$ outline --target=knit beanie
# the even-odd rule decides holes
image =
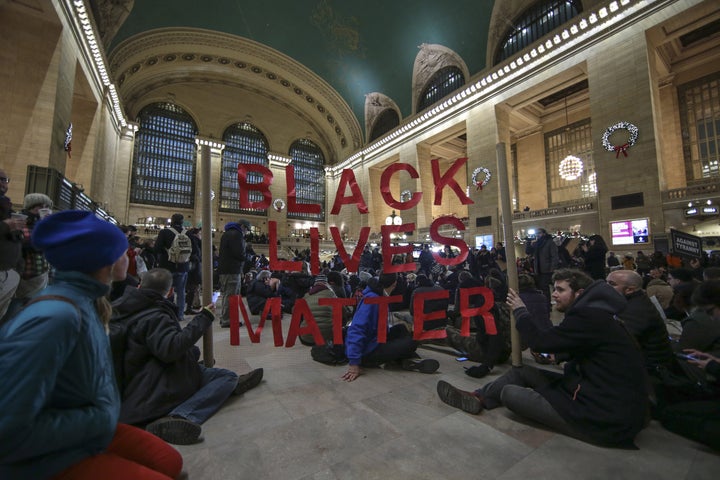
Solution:
[[[39,205],[47,206],[47,208],[52,208],[53,202],[48,196],[42,193],[29,193],[24,198],[24,203],[23,208],[27,210]]]
[[[317,284],[326,284],[328,283],[328,279],[327,276],[322,274],[317,274],[319,275],[315,276],[314,283]]]
[[[49,216],[37,223],[32,233],[32,244],[43,252],[48,262],[58,270],[65,271],[77,271],[87,273],[93,272],[116,262],[126,251],[128,247],[128,240],[118,227],[97,217],[93,213],[88,211],[66,210]]]

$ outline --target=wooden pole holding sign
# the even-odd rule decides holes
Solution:
[[[512,211],[510,196],[509,178],[507,166],[506,147],[505,143],[500,142],[496,146],[498,181],[504,242],[507,264],[507,278],[509,287],[518,292],[518,277],[516,260],[513,242]],[[512,366],[517,367],[522,366],[522,360],[519,333],[515,327],[515,320],[514,315],[511,315],[511,342],[512,352],[511,356]]]
[[[210,304],[212,299],[213,285],[213,278],[212,269],[213,265],[212,246],[212,227],[211,190],[211,158],[210,145],[201,143],[202,201],[202,250],[201,254],[202,262],[202,307],[206,306]],[[203,359],[205,366],[209,368],[214,365],[214,350],[213,333],[212,328],[208,328],[204,334],[203,339]]]

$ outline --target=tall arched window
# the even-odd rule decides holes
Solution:
[[[194,204],[196,165],[196,144],[197,128],[192,118],[182,109],[176,105],[168,103],[158,103],[145,107],[138,116],[139,128],[136,135],[134,150],[131,183],[130,202],[135,203],[187,208],[192,208]]]
[[[448,66],[441,69],[434,74],[421,94],[418,103],[417,111],[420,112],[465,84],[465,79],[461,70],[455,66]]]
[[[517,53],[577,15],[582,12],[582,3],[578,0],[541,0],[528,9],[524,11],[520,17],[512,23],[497,48],[494,59],[494,64],[497,64]]]
[[[297,203],[306,203],[319,204],[321,208],[321,214],[303,213],[288,213],[287,218],[315,221],[325,221],[325,200],[326,190],[324,164],[324,157],[319,147],[309,140],[301,139],[294,142],[289,149],[289,155],[292,159],[294,169]]]
[[[263,215],[267,215],[267,209],[258,209],[240,208],[239,203],[237,167],[239,163],[258,164],[268,167],[268,143],[266,137],[253,125],[244,122],[232,125],[226,129],[223,135],[223,140],[226,146],[222,154],[220,188],[220,211]],[[254,202],[261,201],[263,197],[262,193],[257,191],[248,192],[249,200]],[[260,183],[262,179],[261,175],[254,173],[248,173],[248,183]]]
[[[369,138],[370,142],[378,138],[397,127],[400,122],[399,115],[394,109],[389,108],[381,112],[373,126]]]

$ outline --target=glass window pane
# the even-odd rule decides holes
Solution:
[[[319,204],[321,208],[321,214],[301,213],[288,213],[287,218],[321,222],[325,221],[325,199],[326,191],[325,182],[324,157],[319,147],[309,140],[305,139],[299,139],[292,144],[289,152],[295,172],[297,203]]]
[[[582,12],[582,3],[578,0],[547,0],[538,2],[523,12],[512,24],[505,35],[504,40],[500,42],[495,55],[494,63],[497,64],[514,55],[565,23]]]
[[[226,145],[222,155],[220,189],[220,211],[267,216],[267,209],[261,209],[239,208],[239,189],[237,177],[237,165],[241,163],[262,165],[268,168],[268,142],[263,133],[251,124],[243,122],[228,127],[222,137]],[[250,201],[261,201],[263,197],[261,192],[251,191],[248,193]],[[262,179],[261,175],[254,173],[250,173],[247,180],[251,183],[260,183]]]
[[[720,72],[708,76],[680,86],[678,90],[686,181],[691,182],[695,180],[718,177],[718,165],[720,158],[717,145],[720,140],[718,129],[720,125]]]
[[[453,66],[449,66],[443,68],[434,74],[421,94],[418,104],[417,111],[419,112],[425,109],[464,85],[465,81],[463,73],[458,67]]]
[[[159,205],[184,208],[192,208],[194,204],[196,163],[196,154],[195,141],[197,134],[197,129],[192,118],[177,105],[166,103],[158,103],[145,107],[138,116],[139,128],[136,135],[133,159],[130,199],[131,203]]]

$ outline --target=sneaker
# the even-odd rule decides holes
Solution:
[[[483,407],[482,402],[482,397],[474,393],[461,390],[444,381],[439,381],[437,385],[437,392],[441,400],[445,403],[453,407],[460,409],[465,412],[473,414],[479,414]]]
[[[237,384],[234,390],[234,395],[240,395],[258,386],[261,381],[263,377],[264,372],[262,368],[258,368],[246,374],[239,376]]]
[[[154,435],[169,443],[177,445],[189,445],[198,443],[202,440],[200,436],[201,432],[201,426],[195,423],[180,417],[163,417],[147,425],[145,429]]]
[[[439,361],[432,359],[424,359],[420,360],[416,359],[406,359],[402,361],[401,365],[404,370],[415,371],[428,374],[433,373],[438,370],[439,366]]]

